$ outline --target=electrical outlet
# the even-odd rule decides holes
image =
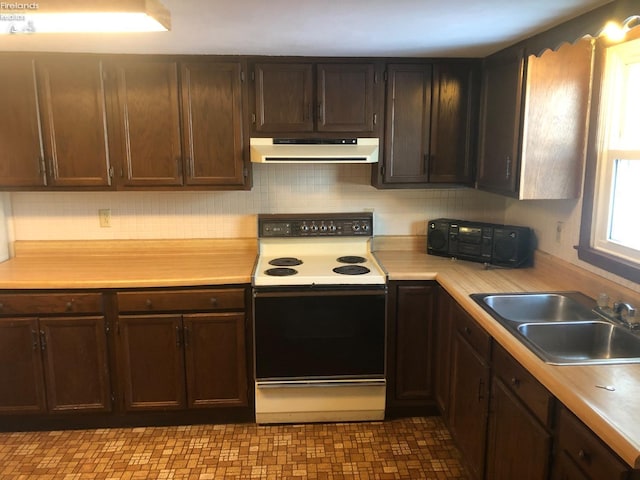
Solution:
[[[101,228],[104,228],[111,227],[111,210],[109,209],[100,209],[98,210],[99,218],[99,223]]]

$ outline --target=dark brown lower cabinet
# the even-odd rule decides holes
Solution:
[[[551,450],[552,436],[525,407],[521,402],[499,378],[493,378],[490,412],[487,469],[486,478],[494,480],[544,480],[548,479]]]
[[[0,319],[0,413],[93,412],[111,411],[111,397],[104,316],[99,316],[85,317],[9,318]]]
[[[452,315],[452,307],[455,302],[449,294],[439,286],[436,305],[436,312],[434,318],[434,339],[433,388],[436,404],[445,422],[448,422],[450,405],[449,398],[451,371],[451,345],[453,328]]]
[[[470,317],[459,306],[454,306],[454,328],[452,344],[449,427],[471,473],[475,479],[482,479],[485,467],[486,441],[488,414],[490,375],[489,357],[490,353],[491,337]]]
[[[196,314],[184,316],[184,323],[188,406],[192,408],[197,407],[246,406],[248,401],[245,341],[244,314],[234,313],[222,313],[218,314]]]
[[[388,348],[387,381],[387,410],[391,417],[421,413],[426,408],[433,407],[432,380],[433,336],[433,321],[437,286],[436,282],[393,282],[390,287],[387,344]]]
[[[120,315],[119,320],[119,344],[120,373],[124,398],[124,410],[129,411],[172,410],[197,407],[230,406],[247,406],[247,382],[245,344],[245,316],[241,313],[217,313],[184,315],[164,314],[142,315]]]
[[[4,414],[33,413],[42,413],[46,411],[46,400],[44,390],[44,381],[39,340],[39,331],[37,318],[9,318],[0,320],[0,413]]]
[[[639,472],[633,471],[613,452],[585,425],[567,409],[563,407],[558,410],[556,429],[556,442],[557,460],[554,465],[551,480],[630,480],[638,478]]]

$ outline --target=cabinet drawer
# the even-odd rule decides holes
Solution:
[[[597,480],[603,479],[614,480],[622,480],[627,478],[629,469],[601,440],[567,409],[561,408],[558,418],[557,433],[559,451],[564,451],[587,475],[590,479]]]
[[[197,311],[228,310],[243,311],[245,307],[245,300],[244,289],[212,289],[190,290],[153,291],[119,292],[117,295],[119,311],[124,312],[146,312],[169,311]]]
[[[554,398],[540,382],[539,382],[501,346],[496,344],[493,351],[493,362],[494,372],[513,393],[526,405],[542,424],[549,428],[551,427],[553,411]]]
[[[490,358],[491,338],[489,334],[465,311],[460,306],[455,305],[453,309],[453,314],[455,327],[461,336],[466,339],[469,343],[477,352],[480,356],[488,362]]]
[[[42,314],[98,313],[102,313],[103,308],[102,295],[98,293],[70,293],[66,294],[0,294],[0,315],[16,315],[25,314],[29,315]]]

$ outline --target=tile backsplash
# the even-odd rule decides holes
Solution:
[[[254,184],[252,191],[128,192],[17,192],[10,195],[13,240],[215,238],[256,237],[256,213],[374,211],[375,235],[425,235],[427,219],[443,216],[497,222],[503,221],[505,202],[503,198],[469,189],[408,189],[378,190],[370,186],[370,165],[256,165],[253,172]],[[111,227],[100,227],[98,212],[102,209],[111,209]]]

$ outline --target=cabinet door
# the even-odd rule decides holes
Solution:
[[[396,305],[391,335],[394,340],[393,350],[395,359],[394,372],[394,392],[392,402],[400,405],[404,404],[408,405],[425,404],[431,397],[432,326],[434,305],[434,295],[435,287],[431,285],[405,285],[399,284],[396,291]]]
[[[32,58],[2,56],[0,63],[0,103],[1,107],[0,112],[0,187],[29,187],[45,185],[45,179],[42,144],[38,111],[34,65]]]
[[[182,326],[181,317],[176,315],[137,315],[135,316],[119,316],[119,345],[118,357],[121,363],[120,370],[126,411],[157,410],[172,410],[185,408],[185,388],[184,355],[182,343]]]
[[[475,130],[478,96],[476,85],[479,81],[476,64],[462,63],[442,63],[434,65],[434,74],[432,120],[430,152],[428,159],[428,167],[429,183],[449,183],[470,184],[473,179],[473,166],[475,158]]]
[[[111,394],[108,369],[107,346],[104,317],[40,318],[40,338],[44,364],[48,408],[50,412],[111,411]]]
[[[23,318],[17,319],[0,319],[0,414],[42,413],[46,411],[44,384],[40,348],[38,325],[36,318]]]
[[[453,341],[451,389],[449,426],[453,436],[476,480],[483,478],[486,447],[486,434],[488,411],[490,368],[485,361],[462,336],[460,332],[455,331]]]
[[[374,64],[318,64],[317,69],[317,132],[365,132],[369,133],[374,131]]]
[[[451,372],[451,347],[453,327],[452,322],[452,304],[454,301],[447,292],[440,288],[438,291],[436,312],[434,318],[434,363],[433,374],[434,396],[443,418],[448,422],[449,410],[449,396]]]
[[[110,185],[108,149],[102,62],[96,59],[86,59],[74,57],[73,59],[63,58],[49,58],[37,62],[38,77],[45,152],[50,185],[64,187],[102,187]]]
[[[113,96],[115,119],[111,134],[113,151],[119,158],[116,170],[119,184],[126,187],[143,186],[169,186],[182,184],[182,168],[177,69],[177,62],[165,61],[137,61],[113,65],[110,69],[110,74],[115,82]]]
[[[555,460],[551,480],[590,480],[575,464],[573,461],[565,451],[560,451]]]
[[[491,400],[489,427],[489,438],[487,468],[487,478],[493,480],[544,480],[548,479],[552,440],[550,435],[520,401],[500,380],[494,377]]]
[[[310,132],[314,130],[313,111],[313,64],[303,63],[279,64],[263,63],[255,65],[254,75],[255,81],[255,118],[253,123],[255,131],[279,133],[284,132]]]
[[[181,67],[183,113],[183,135],[187,185],[205,185],[227,187],[242,187],[246,185],[245,166],[243,154],[241,65],[237,63],[184,63]]]
[[[524,58],[522,48],[501,53],[486,59],[483,69],[483,87],[481,111],[479,160],[477,186],[481,189],[512,195],[517,193],[519,184],[518,177],[519,163],[522,92],[524,69]]]
[[[230,313],[228,314],[201,314],[184,316],[184,325],[187,389],[188,407],[248,406],[245,337],[245,314]]]
[[[384,158],[382,181],[386,184],[423,184],[428,182],[428,159],[430,146],[432,86],[432,65],[407,65],[392,65],[388,66],[387,98]]]

